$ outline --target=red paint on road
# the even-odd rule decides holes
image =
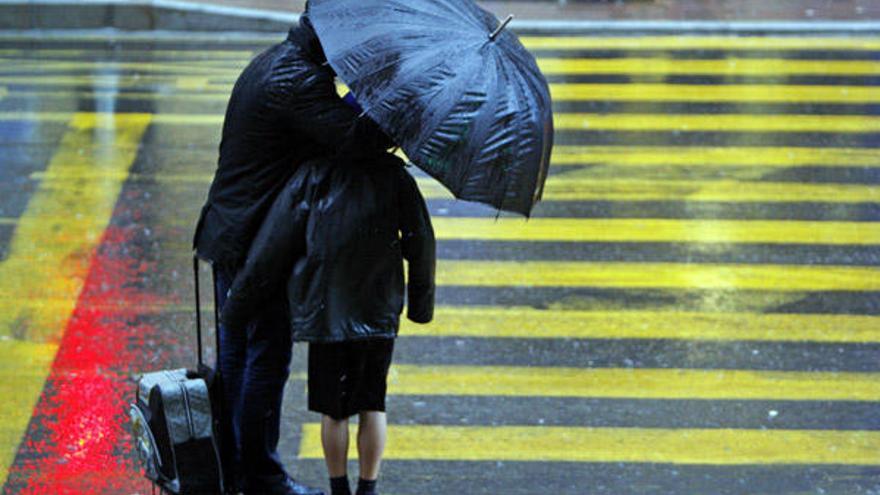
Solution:
[[[144,308],[169,303],[169,299],[144,289],[141,281],[152,272],[154,264],[143,260],[143,253],[134,238],[141,228],[109,227],[92,260],[89,272],[75,310],[64,334],[50,374],[16,461],[11,470],[7,487],[9,493],[28,495],[43,494],[64,495],[149,493],[149,487],[131,460],[131,443],[127,428],[127,405],[132,398],[134,387],[130,377],[133,372],[161,368],[168,358],[160,359],[160,351],[175,343],[166,341],[152,350],[157,359],[149,363],[152,345],[146,341],[159,337],[157,329],[143,319]]]

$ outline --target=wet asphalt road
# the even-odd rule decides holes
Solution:
[[[427,327],[404,326],[396,350],[389,400],[390,443],[380,485],[383,494],[570,494],[880,494],[880,269],[880,38],[732,38],[690,37],[526,39],[552,83],[558,135],[544,201],[528,223],[479,205],[457,202],[422,174],[417,174],[436,223],[440,261],[437,322]],[[85,36],[61,40],[0,38],[0,430],[0,476],[9,474],[3,494],[117,494],[149,491],[131,465],[123,406],[131,397],[132,372],[194,363],[189,239],[211,178],[226,99],[239,70],[270,40],[118,39]],[[305,411],[304,378],[305,346],[297,346],[287,399],[281,452],[297,478],[325,485],[314,415]]]

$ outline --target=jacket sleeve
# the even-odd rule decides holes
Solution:
[[[284,290],[286,280],[293,268],[294,263],[305,251],[304,231],[309,209],[308,202],[303,200],[307,193],[307,167],[303,167],[294,176],[273,204],[255,237],[247,254],[244,265],[238,271],[230,287],[221,315],[221,322],[228,327],[237,330],[245,328],[255,315],[270,298],[277,297],[278,291]]]
[[[338,95],[332,73],[328,68],[301,61],[298,61],[273,78],[270,85],[268,102],[272,110],[280,115],[281,120],[289,131],[303,134],[325,147],[333,149],[347,156],[370,156],[384,151],[393,144],[385,133],[367,116],[362,117]]]
[[[433,317],[435,297],[435,281],[436,249],[434,232],[427,207],[414,179],[401,166],[400,173],[400,205],[399,203],[402,254],[408,263],[407,306],[409,319],[417,323],[429,323]]]

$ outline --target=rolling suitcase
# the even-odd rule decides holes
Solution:
[[[136,397],[129,410],[136,453],[146,476],[161,492],[177,495],[217,495],[223,493],[224,481],[217,436],[221,408],[219,374],[204,363],[203,356],[198,267],[199,259],[194,255],[193,261],[196,309],[196,326],[198,366],[196,370],[176,369],[144,373],[137,381]],[[215,319],[218,314],[215,303]]]

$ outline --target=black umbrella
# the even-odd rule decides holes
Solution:
[[[310,0],[309,16],[331,65],[369,115],[399,144],[414,163],[441,182],[458,198],[486,203],[501,209],[528,215],[541,196],[549,162],[553,131],[551,105],[548,86],[534,59],[513,34],[503,28],[498,19],[469,0]]]

